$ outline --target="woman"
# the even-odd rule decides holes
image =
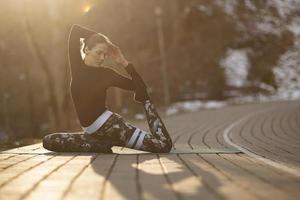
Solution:
[[[71,70],[72,77],[70,86],[72,98],[79,120],[84,132],[79,134],[73,133],[55,133],[48,135],[43,138],[43,144],[44,148],[54,151],[89,152],[100,152],[104,153],[111,152],[111,146],[123,146],[134,149],[158,153],[159,152],[169,152],[172,147],[172,141],[161,119],[157,113],[147,92],[147,88],[143,80],[139,75],[132,64],[127,61],[123,55],[119,47],[113,44],[106,36],[76,24],[74,24],[71,29],[69,37],[69,63]],[[134,98],[136,102],[142,103],[144,107],[151,134],[128,123],[118,114],[110,111],[105,105],[106,95],[106,90],[112,86],[136,92]],[[103,60],[110,57],[118,66],[124,67],[127,72],[131,75],[132,79],[127,78],[117,73],[113,70],[102,66]],[[84,38],[84,46],[83,50],[85,54],[84,60],[81,57],[81,51],[80,38]]]

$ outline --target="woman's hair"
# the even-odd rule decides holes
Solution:
[[[84,44],[83,49],[85,49],[85,47],[88,47],[88,49],[91,49],[99,43],[104,43],[108,44],[111,43],[109,39],[104,35],[99,33],[94,33],[96,34],[92,34],[90,37],[86,38],[83,40]]]

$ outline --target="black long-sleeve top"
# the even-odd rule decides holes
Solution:
[[[89,29],[82,27],[78,25],[74,24],[71,29],[69,36],[68,47],[69,61],[69,65],[71,69],[72,78],[71,76],[70,86],[71,96],[80,122],[83,127],[86,127],[93,123],[100,114],[101,114],[107,109],[106,104],[106,90],[110,87],[114,86],[122,89],[134,91],[135,87],[133,81],[119,74],[110,68],[101,67],[97,67],[99,68],[87,66],[81,58],[80,47],[80,38],[86,38],[95,33],[97,33]],[[131,63],[124,68],[128,70],[127,68]]]

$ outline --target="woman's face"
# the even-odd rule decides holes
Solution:
[[[103,43],[97,43],[91,50],[87,48],[85,54],[86,52],[86,56],[85,59],[87,59],[89,64],[90,65],[96,67],[100,67],[102,63],[103,63],[105,58],[107,57],[108,49],[109,48],[107,44]]]

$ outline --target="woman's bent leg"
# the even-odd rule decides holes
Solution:
[[[172,146],[171,139],[164,136],[159,137],[138,128],[128,123],[117,113],[113,113],[113,115],[105,122],[101,128],[92,134],[96,137],[100,137],[105,138],[105,140],[113,141],[113,144],[119,146],[123,146],[134,149],[141,150],[158,153],[163,152],[169,152]],[[153,119],[153,117],[150,118]],[[158,126],[161,127],[163,126]]]
[[[172,146],[172,140],[165,126],[157,112],[153,104],[150,99],[149,99],[144,102],[144,108],[146,115],[148,124],[151,132],[154,138],[156,138],[166,144],[166,147],[164,148],[171,150]]]

